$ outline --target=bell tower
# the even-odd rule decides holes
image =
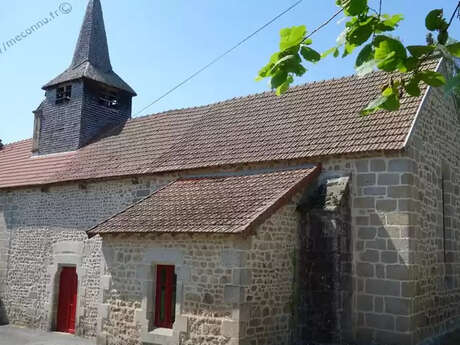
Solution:
[[[77,150],[95,140],[106,130],[115,126],[121,125],[131,117],[132,107],[132,98],[136,95],[135,91],[114,72],[111,65],[102,10],[100,0],[89,0],[84,20],[70,67],[43,87],[45,91],[45,99],[34,112],[35,120],[33,142],[33,152],[37,155],[43,155]]]

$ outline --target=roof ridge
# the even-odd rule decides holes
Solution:
[[[180,111],[201,109],[218,105],[221,105],[229,103],[233,101],[247,99],[265,95],[275,95],[275,91],[271,90],[267,90],[269,91],[258,92],[240,96],[237,96],[230,98],[201,105],[169,109],[167,110],[135,117],[134,117],[127,121],[129,122],[133,121],[137,119],[144,119],[150,117],[161,115],[166,115],[166,114]],[[358,77],[355,73],[337,78],[331,78],[327,79],[315,80],[308,82],[292,86],[287,92],[286,94],[293,92],[311,85],[323,84],[332,81],[336,81]],[[384,74],[380,71],[374,71],[361,78],[362,79],[369,77],[374,74]]]
[[[151,117],[158,115],[164,115],[168,113],[189,110],[199,109],[229,103],[233,101],[238,100],[253,98],[258,96],[267,95],[274,95],[276,91],[271,90],[267,91],[259,92],[254,93],[235,97],[213,102],[207,104],[189,107],[175,108],[160,112],[156,113],[147,114],[142,116],[135,117],[127,121],[129,122],[136,119],[143,118]],[[383,75],[387,73],[383,71],[377,70],[373,70],[373,71],[363,76],[360,76],[355,73],[350,74],[339,77],[338,78],[334,77],[326,79],[312,80],[312,81],[299,84],[290,87],[290,88],[286,93],[286,95],[293,92],[306,87],[313,85],[325,84],[332,81],[336,82],[349,79],[357,78],[362,80],[377,75]],[[433,57],[432,61],[438,59],[437,57]],[[432,60],[428,60],[428,64],[429,62]]]

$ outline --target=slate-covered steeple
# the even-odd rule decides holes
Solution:
[[[101,4],[100,0],[89,0],[85,16],[72,61],[71,65],[61,74],[43,87],[46,92],[46,98],[35,112],[35,119],[33,152],[40,155],[77,150],[98,138],[107,129],[122,124],[131,117],[132,97],[136,96],[136,92],[114,72],[111,65]]]
[[[109,54],[105,28],[100,0],[91,0],[88,5],[85,17],[75,51],[71,67],[75,68],[83,63],[88,62],[102,71],[108,72],[112,71]]]
[[[71,65],[66,71],[48,83],[43,87],[45,90],[58,84],[80,78],[85,78],[97,81],[126,91],[130,93],[134,96],[136,95],[135,91],[116,74],[112,69],[109,53],[105,28],[102,9],[100,0],[90,0],[88,5]]]

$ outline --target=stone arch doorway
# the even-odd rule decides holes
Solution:
[[[76,271],[76,267],[63,267],[60,274],[59,283],[58,312],[57,310],[57,331],[68,333],[75,334],[77,304],[78,284],[78,276]]]

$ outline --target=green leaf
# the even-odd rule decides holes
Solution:
[[[333,54],[334,57],[337,58],[339,56],[340,52],[338,48],[336,48]]]
[[[431,54],[436,48],[434,45],[430,45],[426,46],[407,46],[407,48],[411,55],[416,58],[419,58],[425,55]]]
[[[381,96],[369,103],[367,107],[363,110],[361,112],[362,115],[368,115],[380,109],[380,108],[388,99],[388,97],[382,96],[381,94]]]
[[[355,66],[358,67],[362,66],[363,64],[368,62],[374,59],[374,50],[372,44],[368,44],[366,45],[365,45],[358,55]]]
[[[397,14],[392,16],[386,14],[382,16],[384,20],[379,22],[376,26],[376,30],[379,32],[390,31],[394,31],[399,24],[404,18],[405,17],[401,14]]]
[[[398,66],[398,70],[399,68],[400,72],[405,73],[412,71],[414,71],[417,67],[419,63],[419,61],[417,58],[413,57],[408,57],[408,58],[402,61],[401,62]]]
[[[386,87],[382,93],[382,96],[388,97],[392,95],[394,93],[394,89],[391,87],[387,87],[387,89]]]
[[[446,47],[449,52],[449,53],[458,58],[460,58],[460,42],[459,42],[449,45]]]
[[[346,16],[356,16],[361,14],[367,10],[368,8],[367,4],[367,0],[349,0],[348,4],[344,7]],[[342,3],[346,3],[345,1]]]
[[[381,105],[381,108],[390,111],[395,111],[399,109],[400,107],[400,101],[399,96],[397,93],[393,93],[392,95],[388,97],[386,101]]]
[[[321,60],[321,54],[317,52],[317,51],[311,48],[306,46],[302,46],[300,52],[304,59],[308,61],[316,63],[317,62]]]
[[[427,16],[425,20],[425,24],[427,29],[431,31],[442,30],[447,29],[448,24],[447,23],[443,17],[443,10],[441,9],[435,9],[430,12]]]
[[[279,96],[283,94],[289,89],[290,85],[293,81],[293,77],[292,76],[288,76],[284,82],[279,86],[277,87],[276,94],[277,95]]]
[[[281,36],[280,45],[280,50],[283,51],[292,47],[299,45],[303,40],[306,34],[306,28],[303,24],[302,26],[294,26],[290,28],[285,28],[280,31],[280,38]]]
[[[274,89],[278,88],[281,85],[286,81],[288,77],[288,73],[285,71],[281,70],[271,77],[271,88]]]
[[[358,46],[362,44],[368,40],[371,36],[373,32],[373,27],[372,22],[368,24],[363,26],[360,25],[348,31],[346,37],[348,42],[354,45]]]
[[[345,45],[344,53],[343,53],[342,57],[345,57],[353,53],[353,52],[357,47],[357,45],[352,44],[348,42],[346,42]]]
[[[295,60],[296,56],[292,54],[290,55],[284,56],[284,57],[280,59],[273,65],[272,70],[275,70],[278,66],[279,68],[281,64],[286,63],[290,61]]]
[[[438,43],[442,44],[442,45],[446,44],[449,38],[449,35],[447,29],[443,29],[445,30],[441,30],[438,35]]]
[[[338,48],[339,47],[334,47],[327,50],[321,54],[321,58],[323,59],[328,56],[328,55],[333,54],[334,57],[338,57],[340,52]]]
[[[399,64],[404,61],[407,57],[406,50],[404,46],[399,40],[395,39],[385,36],[377,36],[374,42],[378,43],[375,50],[375,59],[377,62],[377,67],[382,70],[389,72],[393,71],[397,69]]]
[[[259,69],[258,75],[256,79],[256,81],[259,81],[272,75],[274,65],[277,63],[280,58],[281,54],[278,52],[277,52],[273,54],[272,55],[268,64],[264,66],[260,71]]]
[[[407,93],[411,96],[417,97],[421,95],[421,90],[419,86],[420,81],[421,80],[413,76],[413,78],[409,80],[409,82],[405,84],[405,89]]]
[[[338,49],[337,47],[333,47],[325,51],[321,54],[321,58],[325,58],[331,54],[335,52],[334,51]]]
[[[262,68],[258,73],[258,76],[256,77],[256,81],[259,81],[269,76],[270,71],[272,66],[269,64],[268,64]]]
[[[419,78],[427,84],[434,87],[438,87],[442,86],[446,84],[446,78],[441,74],[437,72],[431,71],[422,71],[417,74],[418,79]]]

